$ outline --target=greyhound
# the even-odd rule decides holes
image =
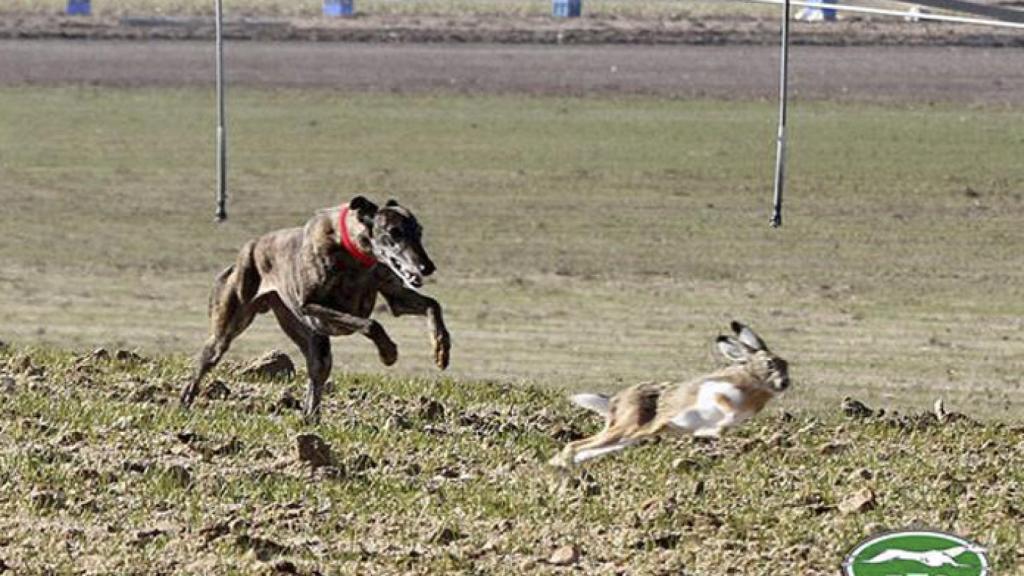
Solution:
[[[436,365],[442,370],[448,367],[451,345],[439,302],[418,292],[424,277],[432,275],[436,268],[421,244],[421,228],[412,212],[391,199],[381,208],[359,195],[343,206],[321,210],[302,227],[274,231],[244,244],[234,264],[217,275],[209,300],[211,334],[197,357],[194,374],[181,391],[180,404],[187,409],[197,396],[202,378],[219,363],[233,341],[249,326],[256,315],[272,311],[283,331],[304,353],[309,379],[303,414],[308,423],[319,422],[322,390],[333,364],[329,337],[359,333],[375,343],[382,364],[392,366],[398,359],[398,349],[379,322],[370,318],[378,293],[384,297],[393,315],[413,314],[426,316],[431,335]]]

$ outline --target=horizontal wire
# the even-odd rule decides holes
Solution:
[[[996,20],[972,18],[917,12],[904,11],[837,4],[826,4],[819,2],[811,2],[800,0],[791,0],[791,5],[812,8],[901,17],[911,19],[960,23],[991,26],[1016,29],[1024,29],[1024,24]],[[783,4],[784,0],[733,0],[751,3],[778,5]]]

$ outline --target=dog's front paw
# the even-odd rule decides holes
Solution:
[[[398,349],[396,344],[389,339],[387,339],[378,343],[378,351],[381,362],[386,366],[392,366],[398,361]]]
[[[442,371],[448,367],[450,359],[450,352],[451,346],[450,337],[447,331],[442,332],[432,336],[434,348],[435,363]]]

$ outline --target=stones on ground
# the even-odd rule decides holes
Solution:
[[[846,396],[842,401],[841,408],[845,415],[852,418],[868,418],[874,416],[875,412],[862,402]]]
[[[299,461],[307,463],[314,468],[331,465],[334,459],[329,445],[321,438],[317,435],[313,434],[301,434],[296,437],[297,452]]]
[[[863,488],[848,496],[839,503],[838,510],[845,515],[861,513],[873,509],[876,504],[876,497],[873,491],[869,488]]]
[[[580,557],[580,553],[577,547],[573,545],[565,545],[553,551],[547,560],[549,564],[557,566],[569,566],[577,563]]]
[[[216,379],[209,385],[203,393],[204,397],[210,400],[225,400],[230,396],[231,392],[225,383],[221,379]]]
[[[239,377],[261,379],[291,379],[295,374],[295,365],[287,354],[275,349],[268,352],[252,360],[240,369],[237,374]]]

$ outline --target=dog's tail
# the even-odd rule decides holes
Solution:
[[[254,255],[256,241],[249,241],[241,250],[234,266],[234,272],[237,276],[237,294],[240,300],[244,303],[250,302],[255,296],[259,288],[260,282],[260,278]]]
[[[604,395],[589,393],[575,394],[569,399],[579,406],[597,413],[603,416],[608,416],[610,408],[610,398]]]

